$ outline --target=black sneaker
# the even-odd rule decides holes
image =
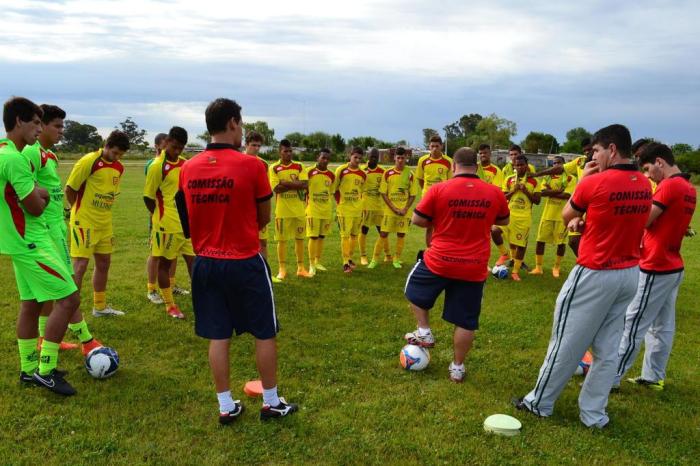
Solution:
[[[353,270],[351,266],[347,263],[343,265],[343,272],[347,274],[351,274]]]
[[[25,384],[33,386],[38,385],[32,374],[28,374],[22,371],[21,370],[19,380],[21,384]],[[68,375],[68,371],[66,370],[55,369],[56,374],[63,378]]]
[[[240,400],[234,400],[234,409],[230,411],[224,413],[220,413],[219,418],[219,423],[223,425],[227,425],[232,423],[235,419],[241,415],[244,410],[244,406],[240,402]]]
[[[261,420],[265,420],[282,417],[292,414],[298,410],[298,405],[293,403],[287,403],[283,397],[279,397],[280,402],[278,406],[273,407],[268,405],[263,405],[260,412],[260,416]]]
[[[511,400],[511,404],[518,410],[523,411],[525,411],[534,415],[538,417],[544,417],[540,415],[531,410],[524,402],[524,398],[522,397],[520,398],[514,398]]]
[[[40,386],[46,388],[55,393],[66,396],[71,396],[77,393],[75,389],[64,379],[64,375],[62,375],[61,371],[54,369],[49,374],[41,376],[37,371],[33,376],[35,383]]]
[[[524,261],[521,266],[521,269],[525,271],[531,270],[530,269],[530,268]]]

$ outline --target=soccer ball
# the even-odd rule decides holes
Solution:
[[[88,373],[93,377],[99,379],[107,378],[111,376],[117,371],[119,363],[119,357],[117,353],[113,348],[105,347],[98,347],[89,352],[85,359],[85,366]]]
[[[593,357],[590,351],[586,351],[586,352],[581,360],[578,364],[576,368],[575,375],[581,375],[586,376],[589,370],[592,363]]]
[[[505,265],[497,265],[492,268],[491,272],[493,276],[497,279],[506,279],[508,276],[508,267]]]
[[[417,345],[407,344],[402,349],[400,353],[400,364],[405,370],[418,371],[425,369],[428,365],[430,360],[430,355],[428,350]]]

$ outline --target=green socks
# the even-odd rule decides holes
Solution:
[[[46,375],[58,366],[58,356],[60,343],[56,343],[45,340],[43,340],[39,364],[39,375]]]
[[[36,371],[39,361],[38,362],[39,357],[37,347],[37,338],[31,339],[17,339],[19,350],[21,371],[31,375]]]
[[[48,319],[48,316],[39,316],[38,321],[38,326],[39,336],[43,338],[45,334],[45,330]]]
[[[75,337],[78,338],[81,343],[84,343],[91,340],[93,337],[90,332],[86,323],[83,318],[79,323],[69,323],[68,327]]]

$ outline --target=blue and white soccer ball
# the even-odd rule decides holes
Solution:
[[[107,378],[111,376],[117,371],[119,364],[119,357],[117,353],[113,348],[105,347],[98,347],[89,352],[85,359],[85,366],[88,373],[94,378],[101,379]]]
[[[509,274],[508,266],[504,265],[496,265],[492,268],[491,272],[493,276],[497,279],[507,279]]]
[[[417,345],[407,344],[402,349],[400,353],[400,364],[405,370],[418,371],[425,369],[428,365],[430,360],[430,355],[428,350]]]

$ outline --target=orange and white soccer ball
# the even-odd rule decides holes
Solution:
[[[428,366],[430,359],[430,355],[428,350],[419,346],[411,344],[407,344],[402,349],[400,353],[400,364],[405,370],[418,371],[424,370]]]

